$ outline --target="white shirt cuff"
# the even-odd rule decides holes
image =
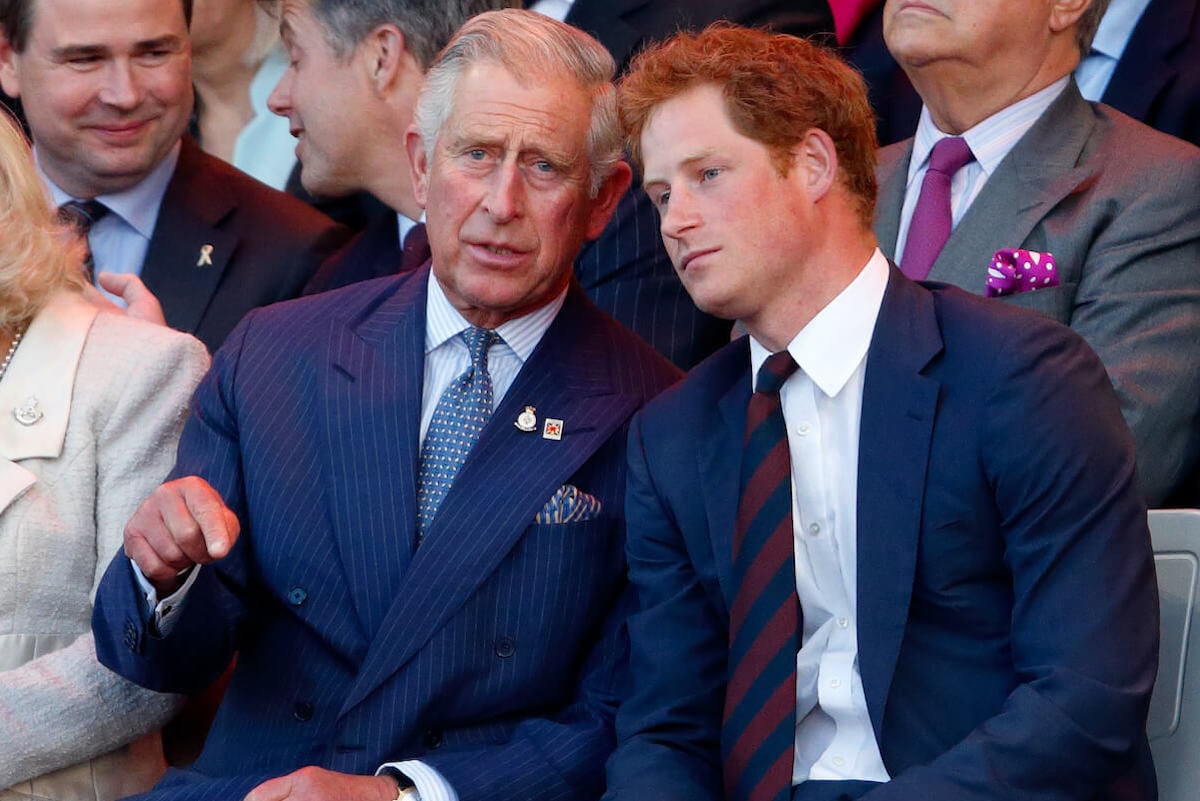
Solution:
[[[201,569],[199,565],[193,566],[183,585],[173,593],[160,601],[156,590],[134,561],[130,560],[135,579],[143,593],[149,609],[154,615],[154,626],[159,636],[165,636],[169,634],[172,627],[171,621],[175,619],[175,613],[182,604],[188,591],[194,583]]]
[[[376,775],[388,768],[396,770],[402,773],[410,779],[420,796],[420,801],[458,801],[458,796],[455,790],[443,776],[434,768],[422,762],[413,760],[383,764],[377,771]]]

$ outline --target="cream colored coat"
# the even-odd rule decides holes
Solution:
[[[164,769],[156,731],[176,709],[177,699],[137,688],[96,662],[89,626],[94,589],[112,556],[121,546],[123,527],[135,509],[170,470],[190,395],[209,363],[204,347],[189,335],[97,310],[75,293],[57,294],[33,320],[0,384],[0,672],[0,787],[15,785],[0,798],[20,798],[19,792],[50,799],[112,799],[145,789]],[[33,412],[22,424],[16,411],[23,406]]]

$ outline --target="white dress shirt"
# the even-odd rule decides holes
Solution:
[[[425,356],[419,439],[422,445],[438,401],[448,385],[470,366],[469,348],[458,334],[472,326],[450,302],[439,283],[430,273],[427,294]],[[498,406],[562,307],[566,294],[565,288],[555,299],[530,313],[502,324],[495,329],[502,340],[488,349],[488,369],[493,385],[493,409]],[[382,765],[379,769],[394,768],[409,776],[423,801],[459,801],[456,791],[436,769],[419,761],[411,760]],[[155,618],[159,632],[164,635],[169,632],[174,614],[183,603],[202,568],[194,566],[181,589],[160,601],[156,591],[135,563],[131,563],[137,581]]]
[[[1150,0],[1112,0],[1103,16],[1093,41],[1090,52],[1081,62],[1075,71],[1075,78],[1083,97],[1091,101],[1099,101],[1103,96],[1136,26],[1150,3]]]
[[[952,231],[959,222],[991,176],[1018,142],[1069,84],[1070,76],[1064,76],[1038,92],[994,114],[963,133],[975,159],[957,172],[951,180]],[[918,200],[932,149],[939,140],[950,135],[941,131],[934,123],[927,108],[923,107],[915,135],[899,229],[894,253],[898,256],[904,252],[912,216]]]
[[[858,665],[857,618],[857,480],[860,420],[867,353],[888,280],[889,265],[877,249],[855,280],[802,329],[787,347],[799,368],[783,385],[780,393],[791,461],[796,581],[803,617],[802,643],[797,656],[797,722],[792,783],[810,780],[889,780],[870,721]],[[751,363],[755,376],[770,352],[751,337]]]
[[[163,197],[177,166],[180,148],[178,143],[141,183],[117,193],[99,195],[94,198],[109,208],[109,213],[92,225],[88,235],[88,243],[92,253],[95,272],[128,273],[141,275],[149,243],[156,225]],[[55,184],[42,169],[39,160],[38,171],[56,208],[71,200],[85,200],[89,198],[74,198]],[[125,301],[106,292],[108,298],[123,308]],[[35,161],[39,154],[35,145]]]

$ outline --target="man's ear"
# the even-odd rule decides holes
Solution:
[[[20,87],[15,63],[18,55],[12,46],[5,31],[0,27],[0,88],[11,97],[18,97],[20,93]]]
[[[632,169],[623,158],[618,163],[602,185],[593,201],[585,235],[585,240],[589,241],[599,237],[615,210],[619,201],[628,189],[632,180]]]
[[[1092,4],[1095,0],[1054,0],[1051,6],[1050,21],[1049,21],[1051,32],[1059,33],[1074,27],[1080,18]]]
[[[378,94],[387,94],[408,68],[417,66],[415,60],[405,47],[405,36],[395,24],[381,24],[371,31],[359,45],[359,52],[369,80]]]
[[[792,160],[788,178],[799,181],[812,202],[816,202],[825,197],[837,182],[839,165],[836,147],[831,137],[824,131],[818,128],[810,128],[792,150]]]
[[[430,166],[425,139],[414,124],[409,126],[405,134],[405,145],[410,164],[413,186],[414,201],[425,210],[429,186],[429,172]]]

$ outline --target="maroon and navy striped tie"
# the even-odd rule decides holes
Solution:
[[[722,732],[725,789],[727,801],[786,801],[790,798],[796,718],[796,666],[801,616],[795,577],[790,460],[779,389],[798,366],[786,350],[770,356],[759,370],[757,384],[748,407],[742,467],[741,490],[733,548],[733,565],[738,587],[730,614],[729,682],[727,687]]]

